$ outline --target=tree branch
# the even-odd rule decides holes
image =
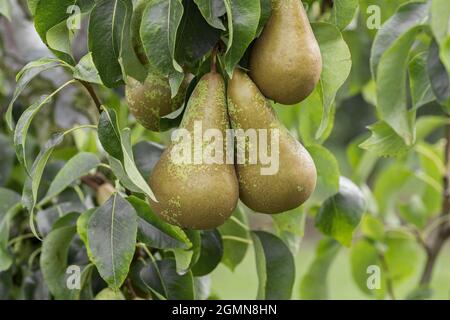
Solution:
[[[102,111],[101,107],[102,105],[102,104],[94,89],[91,84],[85,81],[80,81],[82,80],[78,81],[84,86],[93,100],[100,114]]]
[[[448,220],[446,220],[437,227],[435,231],[431,234],[427,240],[426,245],[427,259],[420,281],[420,286],[428,286],[431,280],[434,267],[440,252],[443,246],[450,235],[450,224]],[[446,171],[443,180],[444,188],[442,204],[442,211],[440,217],[437,219],[442,219],[450,214],[450,125],[446,124],[446,138],[445,157]]]

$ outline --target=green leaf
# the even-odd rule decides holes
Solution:
[[[340,171],[338,162],[330,151],[324,147],[319,145],[312,145],[306,148],[313,159],[316,166],[317,172],[317,184],[314,197],[320,199],[322,201],[335,194],[339,191],[339,183]]]
[[[124,156],[124,161],[123,165],[126,172],[128,176],[133,182],[141,191],[143,193],[148,197],[154,201],[157,201],[152,191],[149,186],[147,181],[143,178],[136,166],[132,149],[131,143],[130,128],[126,128],[122,130],[121,141],[122,139],[122,148]]]
[[[406,145],[404,141],[385,121],[380,121],[368,127],[372,134],[371,137],[366,140],[359,145],[360,147],[376,154],[380,156],[398,156],[408,151],[410,147]]]
[[[338,242],[330,238],[323,238],[318,244],[316,250],[316,255],[308,270],[301,280],[300,293],[301,298],[305,300],[328,300],[328,292],[327,277],[330,266],[339,252],[340,246]]]
[[[73,83],[75,80],[70,80],[61,86],[57,89],[50,95],[41,97],[40,99],[24,111],[19,120],[15,129],[14,136],[14,143],[18,160],[28,173],[30,172],[27,163],[26,158],[26,142],[28,131],[32,121],[36,115],[42,108],[46,104],[50,102],[51,98],[67,86]]]
[[[88,241],[93,260],[101,276],[108,284],[113,289],[118,290],[125,280],[127,276],[129,269],[135,250],[137,230],[137,217],[136,212],[132,206],[119,195],[115,194],[107,202],[94,212],[89,220],[88,227]]]
[[[1,1],[0,2],[0,15],[2,15],[6,17],[10,22],[11,20],[11,13],[12,9],[11,5],[10,0],[3,0]]]
[[[329,119],[332,113],[333,102],[339,89],[345,82],[350,73],[351,67],[351,54],[348,47],[343,38],[341,33],[337,27],[331,24],[319,22],[311,24],[321,51],[323,63],[323,68],[318,87],[321,97],[323,111],[321,124],[316,133],[316,139],[320,139],[325,133],[329,123]]]
[[[140,276],[142,280],[155,297],[159,299],[164,298],[170,300],[191,300],[195,299],[194,280],[192,274],[190,271],[183,275],[179,275],[176,270],[176,262],[172,259],[167,259],[156,261],[150,263],[140,271]]]
[[[173,98],[177,93],[180,85],[184,77],[182,68],[175,59],[175,52],[178,29],[182,18],[184,9],[181,0],[156,0],[149,3],[144,11],[141,26],[140,33],[145,52],[151,64],[154,65],[161,74],[169,77]]]
[[[411,223],[420,229],[423,229],[426,225],[428,221],[428,217],[427,210],[424,203],[419,195],[414,195],[407,203],[403,203],[399,205],[399,214],[401,218],[410,223]]]
[[[361,222],[361,231],[363,235],[373,240],[382,242],[383,240],[384,242],[385,233],[385,229],[382,221],[381,220],[376,218],[370,214],[365,214]]]
[[[257,31],[257,37],[259,37],[263,30],[271,15],[272,8],[271,1],[272,0],[260,0],[261,14]]]
[[[196,68],[200,59],[201,59],[216,45],[220,38],[220,30],[213,28],[206,22],[198,8],[192,1],[184,1],[184,13],[178,29],[175,53],[175,57],[179,64],[192,68]]]
[[[88,256],[91,261],[93,260],[93,256],[88,242],[88,228],[89,222],[92,216],[97,209],[93,208],[86,211],[79,216],[76,223],[77,231],[78,234],[80,238],[83,242],[86,248]]]
[[[427,56],[426,52],[421,52],[412,59],[409,65],[409,72],[410,90],[412,102],[413,109],[417,109],[435,100],[435,97],[432,91],[430,82],[427,71]]]
[[[426,209],[425,210],[428,219],[436,215],[442,211],[442,193],[444,189],[442,177],[444,176],[446,171],[444,161],[444,147],[439,143],[435,146],[430,145],[423,142],[419,144],[415,147],[415,151],[419,154],[420,168],[416,173],[427,177],[424,189],[422,192],[421,197]]]
[[[93,169],[94,169],[101,163],[99,158],[93,153],[82,152],[78,154],[68,161],[64,166],[58,173],[52,182],[48,190],[46,195],[40,203],[45,203],[60,193],[76,180],[86,175]]]
[[[127,198],[127,200],[135,209],[138,215],[138,233],[137,235],[138,241],[142,242],[153,248],[165,249],[174,248],[182,248],[189,249],[192,245],[189,239],[185,233],[181,228],[169,224],[165,222],[154,213],[147,202],[134,196],[132,196]]]
[[[210,25],[215,28],[225,31],[225,28],[219,17],[224,14],[224,8],[223,1],[217,0],[193,0],[198,7],[203,16],[208,23]]]
[[[389,272],[390,279],[395,283],[401,283],[413,276],[419,266],[420,256],[420,248],[414,236],[402,231],[392,231],[387,233],[386,238],[386,242],[387,249],[384,255]]]
[[[366,294],[381,299],[384,297],[386,289],[386,284],[385,279],[386,275],[381,268],[378,249],[375,247],[374,243],[366,239],[362,239],[353,245],[350,250],[350,260],[352,275],[354,281],[360,290]],[[371,276],[377,277],[377,276],[381,277],[379,287],[369,288],[368,284]],[[380,274],[368,273],[370,267],[376,267]]]
[[[329,20],[329,21],[337,26],[341,30],[345,29],[352,21],[358,8],[359,4],[359,0],[336,0],[333,2],[333,6]]]
[[[350,247],[352,240],[354,231],[360,222],[362,216],[366,208],[366,204],[364,196],[359,188],[347,178],[341,177],[340,181],[339,192],[325,201],[321,207],[316,217],[315,224],[318,229],[324,234],[332,237],[345,246]]]
[[[30,173],[25,182],[23,190],[22,199],[23,204],[28,210],[30,215],[29,218],[30,223],[30,227],[35,236],[39,238],[34,223],[34,211],[36,203],[38,199],[38,192],[44,170],[47,163],[55,147],[62,143],[64,135],[63,133],[56,134],[44,145],[32,166]]]
[[[303,237],[304,233],[306,215],[302,207],[294,209],[283,213],[284,214],[273,215],[271,216],[274,222],[277,233],[279,235],[284,239],[283,235],[284,237],[288,233],[295,236],[299,237]]]
[[[47,1],[38,1],[35,7],[34,18],[34,22],[36,30],[45,44],[48,44],[47,34],[49,30],[64,22],[72,15],[72,11],[68,10],[71,6],[78,5],[82,12],[86,12],[90,10],[94,4],[94,0],[49,0]],[[57,56],[70,64],[74,62],[73,58],[69,55],[63,52],[56,50],[52,50]]]
[[[397,134],[402,137],[407,145],[411,145],[415,141],[414,130],[414,125],[415,113],[408,110],[407,101],[407,88],[406,81],[407,77],[408,61],[407,56],[419,33],[423,31],[423,27],[419,25],[410,29],[393,42],[380,59],[377,71],[377,109],[379,113],[379,117],[392,127]],[[396,69],[396,73],[391,71]]]
[[[24,67],[21,70],[16,77],[16,85],[13,96],[8,106],[6,113],[6,120],[8,125],[11,131],[13,128],[13,123],[12,112],[14,103],[23,91],[32,80],[41,73],[50,69],[60,66],[66,66],[63,61],[57,59],[51,58],[43,58],[38,60],[30,62]]]
[[[121,136],[116,112],[112,108],[104,107],[104,111],[100,116],[98,127],[98,137],[104,149],[108,154],[122,162],[124,157],[123,154]]]
[[[200,231],[201,239],[200,256],[195,264],[192,269],[193,275],[197,277],[204,276],[212,272],[217,266],[220,262],[222,258],[223,254],[223,245],[220,233],[216,230],[208,230],[206,231]]]
[[[68,265],[67,261],[70,244],[76,232],[76,226],[66,226],[64,227],[58,228],[50,232],[44,240],[42,247],[42,251],[40,261],[41,269],[46,283],[50,291],[55,298],[59,300],[65,300],[70,299],[72,293],[70,289],[68,289],[66,281],[67,278],[66,271]]]
[[[319,137],[315,136],[321,126],[325,111],[323,107],[322,96],[322,90],[319,84],[314,90],[310,96],[300,103],[299,118],[299,122],[298,129],[304,145],[307,146],[318,144],[322,144],[328,138],[332,131],[334,124],[335,108],[331,108],[330,112],[324,133]]]
[[[113,171],[125,186],[136,192],[143,193],[154,201],[156,200],[154,195],[148,184],[139,171],[134,161],[134,157],[131,144],[130,130],[126,128],[121,132],[118,125],[116,112],[112,108],[104,107],[104,111],[100,117],[98,128],[98,134],[100,142],[107,153],[111,156],[109,160]]]
[[[185,230],[186,233],[192,245],[189,249],[181,248],[177,248],[171,249],[175,257],[177,273],[181,275],[189,271],[192,267],[198,260],[200,256],[201,244],[201,236],[200,231],[194,230]]]
[[[256,231],[252,233],[254,245],[259,283],[257,299],[274,300],[283,300],[290,299],[295,278],[295,265],[293,256],[288,248],[281,239],[269,233],[262,231]]]
[[[249,239],[249,233],[247,229],[247,220],[246,216],[240,208],[237,208],[230,219],[229,219],[218,229],[222,237],[223,247],[222,263],[226,265],[230,270],[234,271],[237,266],[242,262],[247,252],[250,240]]]
[[[446,117],[442,116],[436,116],[431,115],[427,116],[422,116],[417,120],[416,125],[416,132],[417,140],[419,141],[424,139],[437,130],[444,126],[444,125],[449,123],[449,121]]]
[[[440,58],[439,53],[439,48],[437,43],[433,42],[430,47],[428,59],[428,67],[427,67],[432,89],[439,103],[447,114],[450,114],[450,77],[445,68]]]
[[[431,3],[430,17],[431,16],[430,26],[435,38],[439,45],[440,51],[440,58],[442,62],[445,66],[448,72],[450,72],[450,52],[449,47],[450,39],[448,23],[450,19],[450,8],[446,0],[433,0]]]
[[[384,217],[388,216],[394,213],[394,206],[395,202],[408,184],[412,183],[413,179],[413,175],[410,169],[400,163],[392,163],[381,171],[377,176],[374,182],[373,191],[374,189],[374,195],[378,204],[378,210],[380,215]],[[417,185],[414,190],[417,191]]]
[[[99,73],[101,79],[105,86],[112,88],[122,84],[124,79],[123,74],[123,69],[128,74],[129,69],[135,70],[136,64],[140,64],[132,48],[130,30],[132,11],[132,4],[130,0],[103,0],[97,2],[91,13],[90,18],[88,38],[89,46],[89,50],[92,54],[92,59]],[[132,71],[132,75],[139,80],[145,79],[145,76]],[[141,70],[146,70],[141,66]]]
[[[13,263],[12,258],[8,251],[7,246],[9,238],[10,230],[10,225],[11,221],[21,208],[20,201],[20,195],[13,191],[8,189],[0,188],[0,273],[10,268]]]
[[[61,52],[68,55],[68,56],[72,56],[72,51],[71,42],[72,32],[68,28],[67,21],[63,21],[58,24],[54,26],[47,31],[46,38],[48,47],[59,52]]]
[[[425,21],[428,13],[427,5],[419,1],[411,1],[399,7],[397,11],[382,27],[377,33],[372,47],[370,63],[373,77],[378,81],[379,65],[383,55],[387,54],[387,52],[398,40],[401,37],[408,33],[411,29],[415,29]],[[407,63],[409,59],[404,59],[407,55],[407,54],[402,57],[403,64]],[[395,89],[402,83],[398,82],[397,81]],[[395,66],[398,71],[398,67],[402,65],[402,63]]]
[[[233,33],[231,46],[228,46],[225,56],[225,70],[231,79],[234,68],[243,56],[247,48],[254,38],[255,38],[259,22],[261,11],[260,2],[252,0],[230,0],[231,12],[228,16],[228,19],[232,18],[233,29],[228,31]]]
[[[99,84],[103,84],[98,71],[93,61],[92,52],[89,53],[82,57],[76,66],[75,66],[73,74],[74,78],[83,81],[91,83]]]

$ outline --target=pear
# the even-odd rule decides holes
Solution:
[[[215,129],[224,139],[204,139],[200,141],[204,151],[209,146],[214,146],[214,152],[200,154],[195,147],[189,148],[185,162],[176,160],[181,141],[189,141],[180,138],[171,143],[161,156],[151,175],[149,183],[158,202],[149,201],[153,210],[169,223],[191,229],[212,229],[224,223],[232,214],[237,205],[239,188],[235,171],[233,164],[227,164],[225,139],[226,131],[229,127],[226,104],[225,87],[223,77],[214,71],[202,77],[191,95],[179,132],[189,133],[190,138],[195,141],[195,129],[199,128],[200,137],[204,137],[208,129]],[[204,154],[215,155],[217,162],[195,161],[195,159],[205,158]],[[189,147],[195,143],[188,142]]]
[[[165,116],[177,110],[183,105],[187,89],[192,77],[190,74],[186,75],[177,95],[171,99],[171,90],[168,78],[157,74],[150,71],[144,83],[140,82],[128,76],[128,82],[126,86],[126,98],[130,110],[138,122],[146,128],[153,131],[160,131],[160,119]]]
[[[269,147],[265,146],[267,154],[275,155],[274,159],[278,160],[277,170],[263,174],[260,158],[252,163],[248,151],[252,142],[247,140],[245,148],[245,161],[236,164],[236,170],[238,175],[240,199],[251,209],[257,212],[270,214],[281,213],[296,208],[305,202],[313,192],[315,188],[317,176],[315,165],[309,153],[289,132],[279,121],[272,107],[249,76],[240,70],[236,69],[228,85],[228,111],[233,129],[241,129],[246,133],[250,128],[259,131],[267,129],[267,139]],[[278,141],[278,149],[272,148],[274,141]],[[278,138],[274,138],[273,133],[278,133]],[[258,142],[259,148],[261,148],[261,142],[259,137]]]
[[[311,27],[301,0],[272,0],[272,11],[271,16],[261,35],[256,41],[250,57],[250,76],[264,95],[274,101],[287,105],[295,104],[303,100],[311,94],[319,80],[322,69],[322,59],[320,49]]]

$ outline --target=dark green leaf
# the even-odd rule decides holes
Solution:
[[[233,214],[232,218],[228,219],[223,225],[219,227],[219,231],[222,237],[223,245],[223,254],[222,261],[230,270],[234,271],[237,266],[242,262],[247,252],[249,244],[249,233],[247,229],[248,222],[245,214],[241,209],[237,208]]]
[[[217,266],[220,262],[222,258],[223,254],[223,245],[220,233],[216,230],[211,231],[201,231],[201,246],[199,259],[193,267],[192,270],[194,276],[204,276],[212,272]]]
[[[194,283],[192,274],[190,271],[183,275],[179,275],[176,270],[176,262],[172,259],[167,259],[150,263],[140,271],[140,275],[142,280],[153,294],[158,298],[163,297],[170,300],[193,300],[195,297]]]
[[[261,12],[260,2],[253,0],[230,0],[231,11],[228,11],[228,19],[232,21],[233,26],[232,30],[229,30],[229,42],[226,54],[225,55],[225,70],[231,78],[236,64],[240,61],[249,45],[255,37],[259,23]]]
[[[322,56],[323,64],[323,68],[320,80],[317,89],[320,93],[322,102],[323,113],[320,127],[316,133],[316,139],[322,138],[328,127],[332,111],[333,104],[337,91],[345,82],[350,73],[351,67],[351,55],[348,47],[343,38],[341,33],[337,27],[331,24],[319,22],[312,24],[313,30],[319,44]]]
[[[14,103],[29,83],[32,80],[41,73],[47,70],[54,68],[58,66],[65,66],[62,61],[57,59],[51,58],[43,58],[38,60],[30,62],[17,74],[16,79],[16,87],[12,98],[6,112],[6,120],[10,129],[12,130],[13,126],[12,111]]]
[[[342,177],[340,178],[339,192],[324,202],[319,211],[316,217],[316,227],[324,234],[332,237],[345,246],[350,246],[355,228],[357,227],[366,208],[364,196],[361,191],[353,182],[346,178]]]
[[[449,114],[450,112],[450,77],[445,68],[440,58],[439,53],[439,48],[437,43],[433,42],[430,47],[428,59],[428,73],[430,80],[432,89],[438,101],[446,113]]]
[[[181,0],[156,0],[149,3],[144,12],[140,32],[141,38],[144,46],[145,52],[151,64],[155,66],[161,74],[169,77],[173,98],[177,93],[184,76],[182,68],[175,59],[175,52],[178,29],[183,15],[183,6]]]
[[[282,240],[269,233],[261,231],[257,231],[252,233],[254,245],[259,283],[257,299],[276,300],[281,300],[290,299],[295,278],[295,265],[293,256]]]
[[[208,23],[213,27],[218,29],[225,30],[225,28],[219,17],[224,14],[225,10],[224,6],[223,1],[219,0],[194,0],[203,16]]]
[[[115,194],[107,202],[94,212],[89,220],[88,227],[88,241],[94,263],[103,279],[107,282],[110,287],[118,290],[127,277],[129,267],[133,257],[135,249],[137,230],[137,217],[136,212],[132,206],[119,195]]]
[[[324,238],[317,244],[316,255],[306,274],[302,278],[300,289],[300,295],[302,299],[311,300],[324,300],[328,299],[328,290],[327,279],[328,271],[338,252],[339,252],[340,246],[338,242],[330,238]]]
[[[163,249],[172,248],[188,248],[192,245],[189,239],[181,228],[166,223],[152,212],[151,208],[147,202],[136,197],[132,196],[126,199],[134,208],[139,216],[138,221],[138,233],[137,237],[139,241],[144,243],[151,247]]]
[[[68,289],[66,281],[67,276],[66,272],[67,266],[67,257],[70,244],[76,232],[76,226],[65,226],[67,227],[58,228],[49,233],[48,236],[44,239],[40,261],[41,267],[45,281],[55,299],[64,299],[62,300],[70,299],[71,295],[71,290]]]
[[[210,26],[203,18],[197,6],[190,0],[186,0],[183,2],[185,11],[178,30],[176,48],[175,52],[176,60],[182,65],[191,66],[195,66],[202,57],[213,48],[220,38],[220,31]]]
[[[43,203],[49,200],[54,197],[60,193],[76,180],[88,174],[91,170],[96,168],[100,164],[100,160],[95,154],[83,152],[78,154],[68,161],[64,166],[58,173],[52,182],[49,188],[45,197],[41,202]]]
[[[335,0],[333,3],[333,7],[331,13],[329,21],[337,26],[341,30],[345,29],[352,21],[358,8],[359,4],[359,0]]]

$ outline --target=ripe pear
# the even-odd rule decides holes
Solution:
[[[278,170],[273,172],[269,175],[262,175],[260,158],[255,162],[250,162],[248,150],[252,148],[247,145],[252,143],[247,141],[245,147],[246,153],[244,158],[245,162],[237,163],[236,168],[240,191],[240,198],[244,204],[256,212],[270,214],[281,213],[298,207],[308,199],[315,189],[317,177],[316,167],[309,153],[289,132],[278,119],[272,107],[255,84],[243,71],[236,69],[228,85],[228,111],[233,129],[241,129],[245,132],[250,129],[260,130],[267,129],[267,146],[263,146],[269,155],[273,152],[278,162]],[[274,149],[272,143],[277,139],[272,137],[272,132],[278,132],[278,150]],[[260,154],[261,138],[258,138],[258,151]]]
[[[191,95],[180,129],[191,136],[191,143],[186,143],[189,147],[187,154],[189,159],[183,163],[175,160],[180,144],[184,139],[172,143],[164,152],[152,172],[149,183],[158,202],[149,201],[153,210],[169,223],[191,229],[212,229],[224,223],[232,214],[237,205],[238,197],[238,184],[234,166],[226,162],[226,145],[224,141],[229,124],[227,113],[224,79],[217,72],[211,72],[202,77]],[[218,156],[219,161],[211,163],[204,161],[205,150],[200,156],[204,160],[195,162],[195,158],[199,159],[199,152],[194,147],[195,127],[203,138],[207,129],[214,129],[221,134],[224,139],[217,144],[218,140],[214,138],[206,140],[206,145],[215,145],[215,151],[207,154]],[[198,142],[206,149],[204,139]]]
[[[186,75],[177,95],[171,99],[171,90],[168,78],[157,74],[150,71],[144,83],[140,82],[128,76],[128,82],[126,86],[126,98],[131,112],[139,123],[149,130],[156,131],[160,131],[160,121],[161,117],[165,116],[179,109],[183,104],[187,89],[192,77],[190,74]]]
[[[274,101],[287,105],[295,104],[303,100],[311,94],[319,80],[322,70],[322,59],[320,49],[311,27],[301,0],[272,0],[272,11],[271,16],[261,35],[256,41],[250,57],[250,76],[264,95]]]

